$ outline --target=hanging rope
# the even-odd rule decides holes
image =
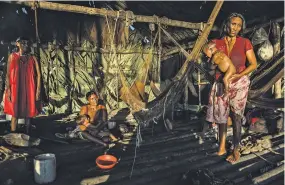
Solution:
[[[135,153],[133,162],[132,167],[131,174],[130,172],[130,177],[131,179],[135,163],[136,157],[136,152],[138,147],[140,147],[140,143],[142,142],[142,138],[141,133],[140,125],[139,123],[137,131],[136,140]],[[159,36],[159,31],[157,31],[157,32],[154,39],[152,40],[151,38],[151,50],[148,57],[149,59],[149,57],[152,53],[154,45],[156,41],[158,34]],[[157,123],[154,119],[152,120],[156,123]],[[145,77],[147,77],[147,74],[145,74]],[[150,60],[146,61],[149,62],[149,61]]]
[[[40,42],[38,30],[38,11],[37,13],[38,7],[39,7],[38,2],[34,1],[32,9],[34,10],[35,16],[35,25],[36,39],[37,43],[39,43]]]
[[[117,58],[116,50],[114,42],[116,31],[117,20],[118,20],[120,12],[118,10],[117,15],[117,16],[115,20],[114,31],[113,35],[111,34],[111,30],[108,19],[107,15],[105,16],[106,18],[107,25],[109,33],[110,40],[111,44],[111,50],[114,56],[114,59],[118,65]],[[117,90],[116,88],[117,92],[116,94],[117,96],[117,108],[119,108],[119,72],[118,74],[119,69],[116,70],[117,86]]]
[[[190,55],[176,40],[164,29],[160,26],[160,27],[167,36],[178,46],[185,56],[186,58],[189,57],[190,57]],[[207,79],[208,79],[210,83],[213,83],[214,82],[214,78],[200,65],[195,62],[194,65],[195,67],[205,74]]]
[[[130,179],[131,179],[133,172],[136,158],[137,152],[137,148],[140,147],[140,143],[142,142],[142,139],[140,126],[139,124],[137,131],[136,140],[135,153],[133,162],[131,171],[130,175]]]
[[[166,36],[170,38],[180,49],[186,57],[189,57],[191,55],[176,41],[165,29],[164,30],[160,24],[159,23],[159,28],[164,32]]]

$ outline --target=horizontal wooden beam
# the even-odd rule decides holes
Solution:
[[[59,49],[63,49],[67,51],[76,51],[80,52],[99,53],[108,54],[115,53],[110,50],[96,47],[89,47],[71,46],[65,46],[53,44],[40,44],[34,43],[30,45],[32,46],[31,47],[35,48],[39,46],[44,49],[52,49],[50,50]],[[116,52],[116,54],[149,54],[151,50],[147,49],[138,49],[130,50],[118,49]],[[157,51],[153,51],[152,54],[154,55],[158,55],[158,53]],[[10,44],[15,46],[15,42],[11,42]],[[8,45],[10,43],[4,43],[4,45]]]
[[[109,17],[115,18],[117,17],[121,19],[126,20],[126,16],[128,16],[131,20],[132,21],[136,22],[155,23],[159,23],[170,26],[187,28],[192,29],[197,29],[202,30],[204,27],[204,23],[194,23],[188,22],[169,19],[165,17],[150,16],[138,15],[134,15],[133,12],[129,11],[116,11],[104,9],[94,8],[82,6],[66,4],[42,1],[38,1],[37,4],[38,8],[46,9],[49,10],[60,11],[76,13],[91,15],[96,15],[104,17],[108,16]],[[2,1],[5,3],[16,4],[25,6],[34,7],[36,4],[32,1],[20,1],[16,2],[10,1]]]

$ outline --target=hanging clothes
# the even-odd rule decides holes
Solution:
[[[34,58],[30,55],[25,56],[23,57],[28,57],[26,61],[22,59],[19,53],[12,53],[12,55],[8,71],[7,70],[8,75],[8,79],[10,84],[11,96],[11,101],[8,100],[7,92],[5,93],[4,106],[4,113],[11,115],[17,118],[29,118],[34,117],[40,113],[41,107],[41,101],[36,101],[36,91],[37,87],[36,72],[36,66]]]

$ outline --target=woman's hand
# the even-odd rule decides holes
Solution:
[[[229,80],[231,82],[239,79],[244,75],[238,74],[234,74],[234,76],[233,74]]]
[[[11,98],[11,88],[9,86],[6,90],[7,99],[11,102],[12,101]]]
[[[37,102],[40,98],[40,91],[37,90],[36,93],[36,100]]]
[[[227,101],[229,94],[228,90],[227,92],[226,90],[222,97],[223,101]]]

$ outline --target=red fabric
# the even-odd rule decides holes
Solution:
[[[25,62],[20,61],[20,57],[19,53],[12,53],[12,59],[8,71],[10,75],[8,77],[11,89],[11,103],[8,99],[7,95],[5,93],[4,108],[4,112],[17,118],[30,118],[38,115],[41,106],[40,102],[36,102],[35,96],[36,94],[36,71],[35,62],[32,56]]]
[[[223,51],[231,60],[237,71],[237,73],[241,73],[246,67],[246,51],[253,49],[253,47],[251,43],[248,39],[241,37],[237,36],[239,37],[236,37],[236,41],[234,45],[230,54],[228,53],[225,41],[225,38],[220,39],[216,39],[212,40],[216,45],[217,49]],[[218,73],[216,77],[218,80],[218,78],[220,75],[220,73]]]
[[[251,118],[251,124],[253,124],[259,120],[260,119],[256,117],[252,117],[254,118]]]
[[[234,113],[238,115],[243,116],[247,100],[248,90],[250,82],[249,78],[248,76],[244,76],[235,82],[231,82],[229,85],[229,92],[228,96],[217,96],[216,94],[217,90],[216,81],[214,84],[211,91],[209,101],[206,118],[207,121],[216,123],[223,124],[227,123],[228,115],[229,117],[230,110]]]

